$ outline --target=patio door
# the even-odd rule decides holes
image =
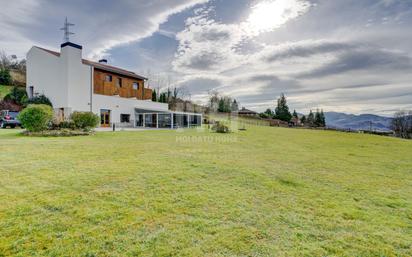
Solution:
[[[100,112],[101,123],[101,127],[110,127],[110,110],[103,110],[103,108]]]

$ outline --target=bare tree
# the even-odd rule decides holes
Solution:
[[[12,65],[11,61],[4,51],[0,51],[0,69],[10,69],[10,68]]]
[[[396,113],[395,113],[394,117],[392,121],[392,129],[395,133],[396,136],[399,137],[407,139],[411,139],[412,137],[412,111],[400,111]]]
[[[208,106],[211,112],[217,112],[219,104],[220,96],[219,92],[215,90],[210,90],[208,94],[209,94],[209,99]]]

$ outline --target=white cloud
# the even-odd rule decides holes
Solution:
[[[278,28],[290,20],[296,18],[301,15],[307,12],[311,5],[308,1],[298,0],[266,0],[257,3],[251,8],[252,10],[250,15],[247,21],[244,25],[251,34],[257,35],[263,32],[269,32],[274,30]]]
[[[209,0],[163,0],[143,1],[127,0],[117,1],[112,4],[101,1],[86,1],[74,0],[66,2],[56,1],[24,0],[15,0],[3,2],[0,14],[0,27],[2,32],[7,31],[0,37],[0,47],[8,52],[17,52],[21,55],[28,51],[30,46],[34,44],[40,44],[54,48],[61,42],[62,34],[58,30],[62,25],[64,17],[68,16],[70,21],[77,25],[72,29],[76,33],[72,38],[75,42],[85,46],[85,50],[89,57],[99,58],[114,47],[130,43],[149,36],[159,29],[159,25],[167,21],[169,16],[199,4],[205,3]]]
[[[36,19],[32,15],[40,6],[36,0],[16,0],[12,1],[5,1],[1,4],[2,6],[2,11],[0,11],[0,50],[7,50],[7,53],[16,55],[20,58],[24,57],[26,52],[31,46],[31,42],[20,32],[18,28],[25,26],[30,26],[37,23]]]
[[[409,107],[407,100],[412,98],[412,88],[405,86],[412,78],[406,70],[412,68],[412,58],[406,51],[386,49],[361,37],[357,40],[356,33],[343,39],[340,33],[325,35],[316,39],[310,38],[279,42],[261,41],[261,35],[268,32],[276,34],[276,28],[282,28],[306,13],[310,13],[310,3],[303,1],[289,1],[295,9],[285,11],[289,16],[273,19],[270,25],[258,21],[256,9],[251,9],[251,15],[242,22],[235,24],[224,24],[211,18],[210,9],[200,11],[193,17],[187,20],[186,28],[177,34],[176,38],[179,42],[179,48],[172,66],[186,86],[191,81],[197,81],[192,87],[198,86],[194,99],[205,99],[206,92],[202,92],[201,80],[196,80],[197,77],[214,80],[217,85],[214,89],[238,99],[249,108],[261,110],[274,105],[274,99],[282,92],[287,93],[291,106],[303,112],[319,107],[328,110],[349,110],[356,113],[373,108],[375,113],[383,113],[389,109],[384,100],[385,93],[393,103],[392,108]],[[261,6],[270,7],[270,3],[287,4],[282,1],[264,1],[254,7],[262,10],[261,17],[265,16],[266,10]],[[256,24],[255,30],[251,30],[251,23]],[[210,90],[214,83],[207,83]],[[372,84],[379,84],[378,88]],[[392,88],[396,93],[390,92]]]

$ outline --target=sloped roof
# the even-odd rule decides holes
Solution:
[[[97,62],[91,61],[86,59],[82,59],[82,63],[86,65],[88,65],[101,70],[112,72],[117,74],[131,77],[144,80],[148,79],[133,72],[113,66]],[[60,53],[47,49],[35,46],[37,48],[55,56],[60,57]]]
[[[257,112],[247,109],[243,107],[242,109],[237,112],[240,113],[246,113],[255,114],[259,114]]]

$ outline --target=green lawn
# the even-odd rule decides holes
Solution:
[[[12,90],[12,86],[10,86],[0,85],[0,99],[1,101],[4,97],[5,96]]]
[[[192,130],[183,132],[161,131],[102,133],[88,137],[62,138],[28,138],[18,135],[16,130],[0,130],[0,255],[31,256],[265,256],[412,256],[412,141],[368,135],[339,133],[324,131],[255,127],[229,136],[220,134],[202,133]]]

